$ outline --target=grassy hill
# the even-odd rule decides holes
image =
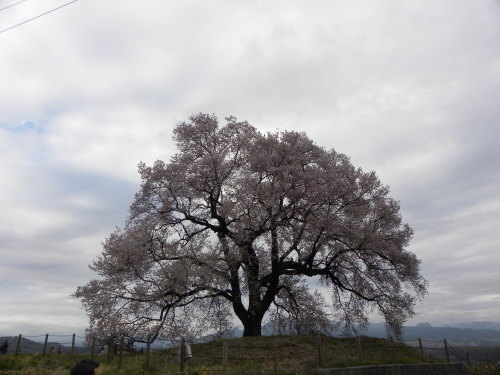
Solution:
[[[311,337],[292,336],[269,336],[265,337],[248,337],[214,341],[209,343],[191,345],[193,357],[184,363],[186,373],[201,375],[221,373],[225,357],[226,368],[230,374],[273,374],[275,370],[280,374],[315,374],[318,367],[341,367],[366,364],[407,363],[417,363],[420,357],[415,349],[400,343],[396,343],[383,339],[363,337],[359,340],[355,338]],[[71,366],[85,356],[77,355],[6,354],[0,357],[0,374],[5,375],[67,375]],[[143,370],[146,358],[145,353],[132,353],[123,355],[121,371],[119,367],[120,360],[118,354],[108,365],[106,357],[97,358],[102,363],[101,375],[130,374],[157,374],[178,373],[180,368],[178,348],[171,348],[166,350],[151,352],[148,370]]]
[[[265,336],[228,339],[191,345],[192,358],[184,362],[186,374],[204,375],[223,374],[223,369],[227,368],[227,375],[251,375],[278,374],[282,375],[301,374],[313,375],[318,373],[318,368],[323,368],[400,363],[420,363],[419,351],[402,343],[397,343],[384,339],[368,337],[350,338],[287,336]],[[116,354],[109,364],[106,357],[97,357],[101,364],[101,375],[139,375],[180,374],[179,347],[151,352],[148,362],[148,368],[145,370],[146,354],[141,352],[129,353],[122,355],[120,368],[120,356]],[[38,354],[0,355],[0,375],[68,375],[71,367],[86,355],[79,354],[47,355]],[[489,365],[480,367],[474,372],[479,375],[491,375],[499,373],[500,367]]]

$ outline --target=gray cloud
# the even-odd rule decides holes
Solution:
[[[325,1],[232,2],[176,1],[149,1],[144,4],[128,1],[83,1],[0,35],[0,107],[0,178],[3,186],[0,196],[0,297],[8,307],[0,320],[0,333],[16,334],[22,327],[71,333],[76,322],[83,326],[86,318],[76,302],[67,298],[75,288],[94,276],[86,267],[100,251],[100,242],[126,218],[128,207],[138,186],[137,163],[169,158],[175,151],[170,134],[175,124],[200,111],[224,116],[235,115],[264,131],[283,129],[304,131],[320,145],[348,154],[356,166],[375,171],[401,203],[403,217],[416,231],[411,247],[422,260],[422,270],[430,282],[430,293],[418,310],[416,321],[440,322],[497,319],[500,303],[495,287],[500,276],[496,270],[500,201],[500,147],[500,112],[496,98],[500,97],[500,53],[496,45],[500,34],[498,2],[413,2],[356,0],[348,3]],[[27,2],[3,12],[0,26],[9,26],[60,4],[53,0],[33,4]]]

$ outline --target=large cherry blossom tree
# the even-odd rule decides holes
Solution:
[[[126,333],[140,340],[149,334],[157,337],[222,331],[231,325],[234,316],[241,321],[246,336],[261,335],[263,320],[270,319],[282,326],[286,323],[295,333],[306,333],[326,329],[330,321],[342,321],[347,330],[366,325],[368,313],[376,310],[385,318],[389,334],[397,336],[403,323],[414,314],[414,306],[426,292],[426,282],[420,273],[419,260],[408,249],[413,230],[402,222],[399,204],[389,196],[389,188],[381,183],[374,172],[366,172],[353,166],[347,156],[315,145],[304,133],[289,131],[262,134],[246,122],[239,122],[231,116],[222,127],[214,115],[198,114],[177,126],[173,134],[179,151],[168,162],[156,161],[153,166],[139,165],[142,184],[131,207],[130,216],[123,228],[118,229],[105,240],[102,253],[91,266],[100,277],[78,288],[75,294],[89,314],[92,330],[104,334]]]

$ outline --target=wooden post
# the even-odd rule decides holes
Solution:
[[[274,371],[274,375],[277,375],[278,369],[278,347],[276,342],[274,345],[274,361],[273,365]]]
[[[322,365],[321,348],[321,337],[319,334],[317,337],[317,350],[318,362],[318,366],[321,367]]]
[[[422,342],[421,338],[418,338],[419,343],[419,347],[420,353],[421,361],[424,362],[424,355]]]
[[[149,368],[150,350],[151,335],[149,334],[147,337],[146,353],[145,362],[144,366],[146,370]]]
[[[466,352],[466,359],[468,366],[471,366],[471,361],[470,356],[468,352]]]
[[[72,339],[72,343],[71,354],[75,354],[76,350],[75,341],[75,334],[73,334]]]
[[[20,353],[21,347],[21,340],[22,334],[19,334],[18,339],[16,345],[16,349],[15,354],[16,354]]]
[[[110,364],[112,359],[113,343],[113,337],[109,337],[107,341],[107,362],[108,366]]]
[[[122,367],[123,354],[124,338],[125,337],[121,336],[120,340],[120,344],[119,351],[120,349],[119,356],[119,361],[118,368],[121,369]]]
[[[92,339],[91,356],[91,358],[94,358],[95,356],[95,350],[96,342],[96,338],[95,335]]]
[[[396,352],[396,343],[394,339],[392,339],[392,353],[393,361],[395,362],[397,357]]]
[[[44,343],[43,352],[41,353],[46,354],[47,345],[48,341],[48,338],[49,334],[46,334]]]
[[[450,360],[448,346],[447,341],[448,340],[444,339],[444,346],[446,358],[446,360],[449,364]]]
[[[358,335],[358,361],[361,362],[362,360],[362,356],[361,341],[361,337],[362,336]]]
[[[184,338],[181,339],[180,356],[180,373],[183,374],[184,374],[185,366],[185,357],[186,353],[185,340]]]
[[[223,344],[223,350],[222,361],[223,375],[227,375],[227,370],[228,352],[228,345],[226,341],[224,341]]]

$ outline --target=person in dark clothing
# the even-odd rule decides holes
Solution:
[[[6,338],[4,342],[0,347],[0,354],[6,354],[8,350],[8,345],[9,347],[8,341]]]
[[[96,361],[91,359],[84,359],[80,361],[71,369],[71,375],[97,375],[98,373],[99,362]]]

